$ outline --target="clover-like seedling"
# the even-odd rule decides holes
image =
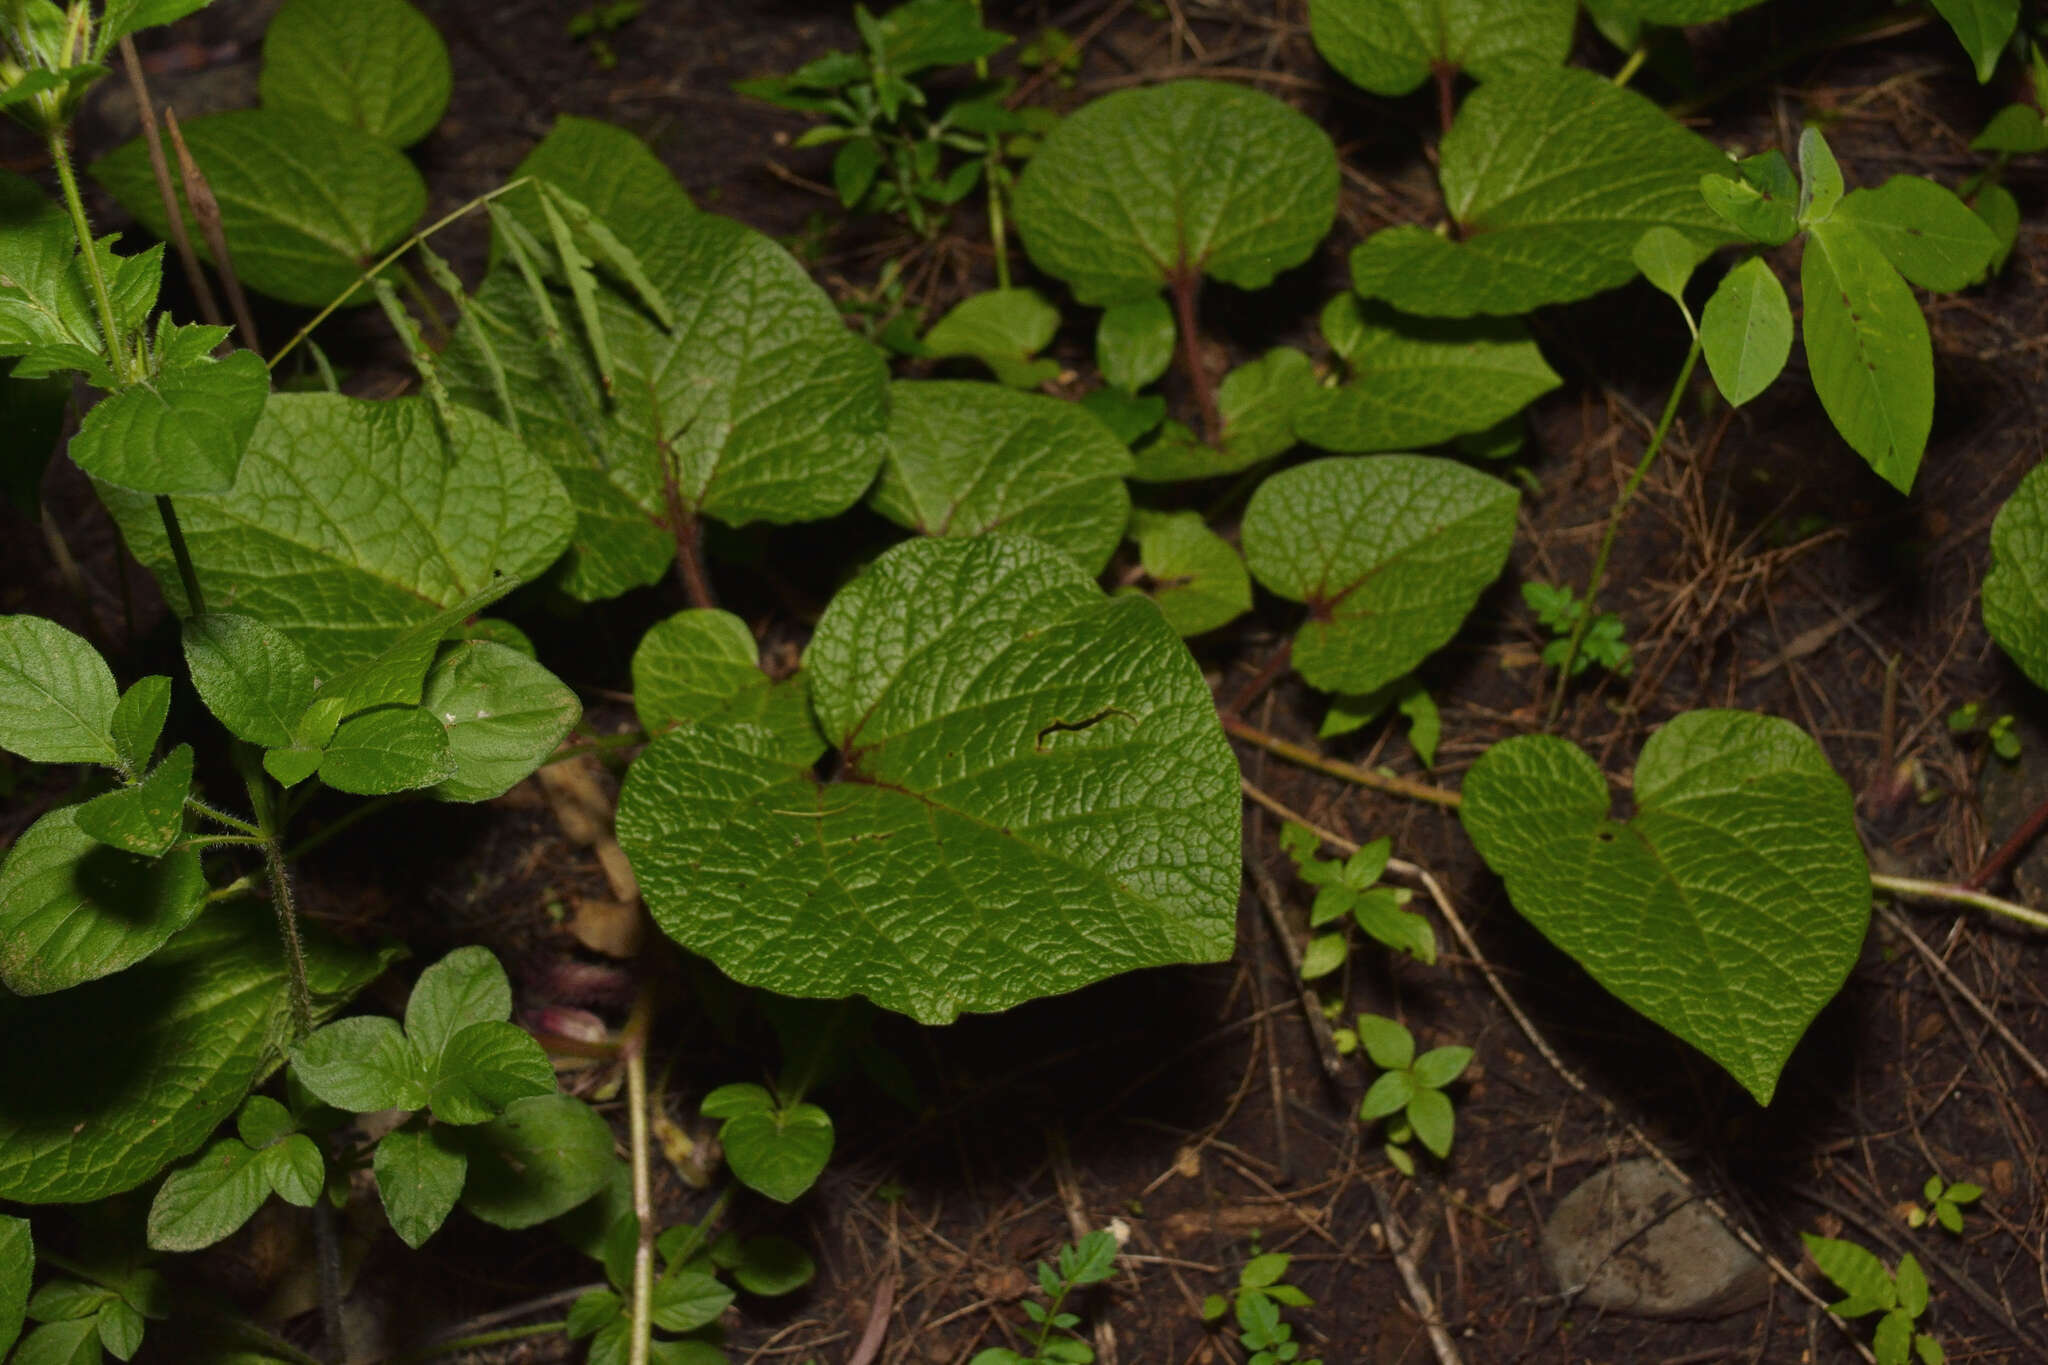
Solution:
[[[1304,826],[1289,824],[1282,830],[1281,845],[1293,858],[1302,881],[1319,888],[1310,910],[1310,925],[1316,929],[1348,916],[1369,936],[1426,964],[1434,964],[1436,952],[1435,936],[1426,918],[1402,908],[1412,899],[1412,891],[1377,884],[1390,856],[1390,841],[1382,838],[1365,845],[1343,862],[1318,858],[1319,838]],[[1349,949],[1345,933],[1323,933],[1309,941],[1300,970],[1304,980],[1316,980],[1341,968]]]
[[[1963,1227],[1963,1206],[1976,1202],[1984,1193],[1982,1187],[1970,1182],[1947,1183],[1938,1175],[1931,1175],[1923,1187],[1923,1197],[1930,1207],[1925,1209],[1915,1205],[1908,1214],[1908,1224],[1916,1229],[1925,1226],[1930,1219],[1951,1233],[1960,1235]]]
[[[1413,1163],[1403,1146],[1411,1135],[1440,1159],[1447,1157],[1453,1141],[1454,1115],[1451,1100],[1442,1092],[1464,1072],[1473,1057],[1473,1049],[1462,1046],[1439,1047],[1417,1056],[1413,1034],[1397,1021],[1378,1015],[1360,1014],[1355,1035],[1369,1057],[1384,1072],[1368,1090],[1359,1108],[1362,1122],[1400,1117],[1388,1126],[1388,1159],[1406,1174],[1413,1174]]]
[[[1525,603],[1536,612],[1539,622],[1554,635],[1545,645],[1540,658],[1545,667],[1560,668],[1571,658],[1571,674],[1575,677],[1597,664],[1618,676],[1627,677],[1634,671],[1631,649],[1624,638],[1625,626],[1617,613],[1599,612],[1593,615],[1575,656],[1570,652],[1570,637],[1588,607],[1569,586],[1527,582],[1520,589]]]
[[[1925,1275],[1912,1255],[1902,1256],[1895,1271],[1888,1271],[1876,1255],[1856,1243],[1802,1233],[1802,1241],[1817,1267],[1848,1296],[1831,1306],[1831,1311],[1847,1319],[1881,1313],[1871,1344],[1878,1365],[1907,1365],[1914,1357],[1923,1365],[1942,1365],[1946,1355],[1936,1337],[1916,1329],[1928,1307],[1930,1294]]]

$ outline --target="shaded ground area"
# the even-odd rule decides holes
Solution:
[[[1592,1312],[1546,1278],[1536,1240],[1556,1200],[1604,1162],[1657,1148],[1797,1277],[1800,1230],[1842,1235],[1927,1266],[1937,1299],[1929,1322],[1956,1361],[2048,1359],[2048,1015],[2039,944],[1975,916],[1880,905],[1860,966],[1800,1049],[1768,1111],[1692,1052],[1616,1004],[1514,915],[1449,814],[1390,800],[1243,748],[1245,777],[1271,800],[1355,841],[1381,835],[1441,883],[1446,951],[1433,969],[1361,951],[1340,986],[1346,1007],[1402,1017],[1423,1043],[1472,1045],[1452,1159],[1403,1178],[1352,1116],[1369,1075],[1355,1060],[1326,1068],[1327,1026],[1304,1005],[1286,947],[1303,935],[1306,901],[1261,806],[1247,805],[1246,857],[1271,880],[1247,879],[1235,961],[1134,977],[938,1031],[876,1022],[917,1088],[909,1107],[857,1079],[821,1095],[839,1125],[840,1153],[815,1192],[790,1211],[742,1200],[734,1224],[795,1234],[819,1255],[820,1279],[791,1303],[750,1305],[731,1333],[735,1361],[847,1360],[875,1304],[893,1313],[881,1362],[964,1362],[982,1347],[1018,1341],[1030,1262],[1115,1217],[1130,1230],[1123,1270],[1085,1308],[1125,1365],[1245,1358],[1199,1320],[1201,1296],[1226,1289],[1253,1248],[1286,1250],[1315,1306],[1292,1314],[1309,1351],[1334,1365],[1371,1362],[1850,1360],[1855,1348],[1783,1278],[1763,1306],[1716,1322],[1655,1323]],[[2022,160],[2007,176],[2027,216],[2011,264],[1992,285],[1931,303],[1941,409],[1916,494],[1897,498],[1831,432],[1800,370],[1737,414],[1691,403],[1630,514],[1603,603],[1624,615],[1638,668],[1581,685],[1559,725],[1622,783],[1646,734],[1679,710],[1729,704],[1786,716],[1810,730],[1855,791],[1874,865],[1919,876],[1965,876],[2047,788],[2048,707],[1988,641],[1974,607],[1991,517],[2040,452],[2048,304],[2041,168]],[[986,239],[969,212],[933,244],[841,218],[823,185],[829,152],[791,150],[801,120],[731,95],[731,80],[786,70],[855,36],[840,2],[657,0],[614,38],[615,71],[565,36],[568,3],[425,0],[455,55],[454,111],[418,152],[439,213],[498,183],[559,113],[611,118],[644,135],[699,202],[789,242],[842,299],[872,288],[882,261],[907,256],[911,299],[935,307],[992,282]],[[1425,676],[1445,714],[1436,770],[1425,774],[1395,727],[1373,726],[1325,751],[1448,785],[1492,742],[1543,728],[1548,684],[1520,581],[1583,583],[1609,504],[1634,463],[1687,340],[1667,301],[1640,285],[1533,320],[1566,384],[1532,410],[1523,521],[1509,573]],[[1061,105],[1137,82],[1203,74],[1253,83],[1299,105],[1333,131],[1345,169],[1341,224],[1316,261],[1256,298],[1217,288],[1205,302],[1211,340],[1241,360],[1280,340],[1306,341],[1356,239],[1386,223],[1433,219],[1433,100],[1378,101],[1350,88],[1314,54],[1301,3],[1088,0],[1068,6],[990,1],[991,21],[1021,35],[1053,22],[1086,42],[1074,83],[1040,92]],[[566,922],[608,891],[602,869],[530,788],[488,808],[385,823],[306,867],[309,911],[353,933],[403,935],[424,962],[456,942],[485,941],[513,963],[525,1009],[587,1008],[617,1024],[631,991],[622,967],[576,944]],[[1824,121],[1852,185],[1908,170],[1954,185],[1978,165],[1967,140],[2016,89],[1976,87],[1950,35],[1917,8],[1859,40],[1800,54],[1816,18],[1779,3],[1697,48],[1702,127],[1726,146],[1790,145],[1802,121]],[[515,1238],[456,1219],[421,1262],[369,1226],[357,1298],[363,1339],[396,1360],[436,1336],[560,1317],[562,1294],[596,1274],[543,1233]],[[765,1031],[695,967],[681,966],[659,1049],[667,1112],[701,1144],[698,1096],[773,1066]],[[132,659],[166,647],[159,614],[77,479],[56,477],[48,501],[105,636]],[[596,721],[625,722],[626,658],[641,626],[684,603],[662,588],[569,621],[530,599],[521,620],[564,658]],[[764,572],[714,563],[724,590],[796,645],[839,563],[812,530],[753,538]],[[178,31],[160,80],[182,110],[245,79],[264,7],[230,2]],[[304,1306],[303,1250],[281,1218],[209,1256],[203,1267],[247,1308]],[[87,623],[41,533],[16,518],[0,524],[0,608]],[[1294,626],[1293,607],[1264,599],[1255,615],[1195,645],[1221,696],[1232,695]],[[1986,1187],[1961,1236],[1910,1227],[1901,1212],[1932,1173]],[[1972,699],[2015,714],[2028,744],[2010,769],[1944,721]],[[344,323],[359,392],[393,393],[406,377],[367,319]],[[1312,745],[1322,699],[1286,682],[1252,709],[1261,728]],[[683,1164],[662,1169],[663,1209],[681,1219],[709,1204]],[[576,1359],[555,1334],[477,1350],[476,1360]],[[1073,308],[1059,353],[1082,363],[1092,321]],[[822,537],[833,550],[880,534],[856,517]],[[1580,59],[1611,71],[1618,58],[1582,30]],[[451,249],[474,273],[482,238],[473,232]],[[86,136],[121,135],[111,108]]]

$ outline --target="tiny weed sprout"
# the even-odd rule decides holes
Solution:
[[[1105,1229],[1091,1232],[1072,1245],[1061,1248],[1053,1263],[1040,1262],[1035,1278],[1044,1302],[1026,1297],[1021,1306],[1029,1325],[1029,1344],[1022,1350],[996,1346],[976,1353],[969,1365],[1089,1365],[1097,1356],[1079,1332],[1083,1318],[1066,1307],[1076,1291],[1108,1280],[1114,1272],[1121,1247],[1116,1231]]]
[[[1932,1221],[1951,1233],[1960,1235],[1963,1228],[1965,1207],[1982,1199],[1984,1188],[1969,1182],[1946,1183],[1939,1175],[1929,1176],[1921,1194],[1929,1207],[1912,1206],[1907,1217],[1908,1225],[1917,1229]]]
[[[1301,881],[1318,889],[1310,911],[1310,926],[1316,930],[1348,918],[1370,937],[1427,965],[1436,961],[1435,933],[1425,918],[1404,908],[1412,898],[1410,890],[1378,885],[1392,848],[1388,839],[1375,840],[1341,863],[1318,857],[1319,837],[1300,825],[1288,825],[1281,833],[1281,846],[1293,859]],[[1315,935],[1306,949],[1300,970],[1303,980],[1316,980],[1339,969],[1348,955],[1347,931]]]
[[[1888,1270],[1876,1256],[1857,1243],[1802,1232],[1802,1242],[1817,1268],[1847,1296],[1831,1306],[1831,1311],[1850,1319],[1879,1314],[1871,1344],[1878,1365],[1942,1365],[1946,1354],[1936,1337],[1918,1329],[1931,1301],[1928,1281],[1914,1256],[1904,1255],[1893,1270]]]
[[[1360,1103],[1359,1118],[1366,1123],[1388,1119],[1386,1155],[1403,1174],[1413,1175],[1414,1164],[1404,1145],[1413,1137],[1441,1161],[1450,1155],[1455,1120],[1452,1102],[1444,1092],[1469,1066],[1474,1054],[1467,1046],[1444,1046],[1416,1055],[1414,1035],[1397,1021],[1373,1014],[1359,1015],[1354,1036],[1368,1058],[1382,1070]]]
[[[1997,757],[2008,762],[2017,761],[2022,751],[2022,742],[2016,730],[2016,717],[2010,713],[2002,713],[1987,719],[1983,702],[1971,701],[1958,706],[1946,715],[1946,725],[1950,734],[1960,737],[1981,736]]]
[[[1298,1288],[1283,1281],[1292,1257],[1282,1253],[1255,1254],[1241,1269],[1237,1284],[1228,1295],[1210,1294],[1202,1302],[1201,1311],[1204,1321],[1219,1325],[1231,1314],[1238,1330],[1238,1344],[1249,1354],[1250,1365],[1285,1365],[1288,1361],[1304,1365],[1321,1365],[1320,1358],[1302,1360],[1300,1343],[1294,1340],[1294,1328],[1282,1320],[1285,1309],[1313,1306],[1313,1300]]]
[[[1633,672],[1633,661],[1630,649],[1623,637],[1625,628],[1619,616],[1611,612],[1591,612],[1568,586],[1532,582],[1523,584],[1520,591],[1526,604],[1536,613],[1539,623],[1555,637],[1546,643],[1540,657],[1546,666],[1569,671],[1574,677],[1597,665],[1622,678]],[[1575,652],[1571,647],[1575,635],[1579,643]]]

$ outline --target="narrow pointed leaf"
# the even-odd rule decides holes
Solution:
[[[1988,83],[2018,22],[2021,0],[1934,0],[1934,8],[1948,24],[1971,58],[1979,84]]]
[[[1838,207],[1844,193],[1844,179],[1838,163],[1824,136],[1818,128],[1809,125],[1802,130],[1798,146],[1800,186],[1799,219],[1801,225],[1810,228],[1829,219]]]
[[[122,757],[124,772],[133,775],[146,770],[168,716],[172,686],[170,678],[161,675],[150,675],[139,679],[122,694],[110,721],[110,736]]]
[[[1519,736],[1491,748],[1467,775],[1462,821],[1486,861],[1504,880],[1516,909],[1616,996],[1719,1063],[1761,1103],[1769,1102],[1787,1058],[1814,1017],[1840,987],[1861,946],[1869,915],[1870,883],[1847,789],[1810,737],[1785,721],[1734,711],[1699,711],[1678,716],[1649,739],[1634,772],[1635,817],[1623,823],[1611,818],[1606,780],[1590,758],[1570,742],[1550,736]]]

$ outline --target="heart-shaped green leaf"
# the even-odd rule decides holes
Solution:
[[[1981,588],[1981,607],[1986,630],[2037,687],[2048,688],[2048,464],[2030,470],[1996,516],[1990,534],[1992,566]]]
[[[1934,8],[1947,22],[1972,59],[1980,85],[1989,81],[2020,17],[2020,0],[1934,0]]]
[[[1347,382],[1335,388],[1316,387],[1304,395],[1293,417],[1299,439],[1327,450],[1350,453],[1420,448],[1486,429],[1511,416],[1561,382],[1519,321],[1504,319],[1428,319],[1402,315],[1385,306],[1348,293],[1332,299],[1322,312],[1321,331],[1348,368]]]
[[[1262,584],[1280,596],[1307,604],[1311,612],[1293,643],[1293,665],[1311,685],[1335,693],[1367,693],[1403,675],[1453,636],[1483,590],[1501,573],[1513,539],[1518,498],[1512,487],[1450,460],[1406,455],[1322,459],[1287,470],[1264,481],[1247,505],[1241,535],[1247,566]]]
[[[705,1097],[701,1111],[708,1117],[723,1119],[718,1136],[734,1175],[750,1188],[784,1203],[792,1202],[811,1187],[828,1162],[835,1143],[834,1126],[825,1110],[804,1102],[779,1107],[770,1094],[760,1085],[742,1083],[720,1087]]]
[[[1558,67],[1569,53],[1577,9],[1576,0],[1497,0],[1478,6],[1457,0],[1311,0],[1309,14],[1312,37],[1319,52],[1348,80],[1378,95],[1399,96],[1414,90],[1438,70],[1460,70],[1482,81],[1529,67]]]
[[[1697,188],[1701,174],[1731,174],[1726,156],[1641,96],[1587,70],[1560,68],[1522,72],[1486,82],[1470,95],[1440,145],[1440,181],[1457,234],[1447,237],[1415,224],[1383,229],[1356,248],[1350,261],[1356,290],[1409,313],[1452,317],[1520,314],[1546,304],[1574,301],[1623,284],[1637,273],[1631,252],[1645,231],[1659,225],[1677,229],[1704,251],[1730,240],[1729,228],[1706,204]]]
[[[787,250],[731,220],[695,211],[670,177],[662,195],[646,165],[653,160],[628,134],[566,120],[520,168],[556,183],[612,226],[675,312],[672,330],[650,317],[632,293],[598,285],[592,305],[607,337],[614,384],[606,394],[581,330],[556,351],[548,343],[551,327],[521,274],[508,263],[496,266],[471,304],[490,323],[514,410],[506,414],[488,361],[467,330],[442,358],[448,389],[457,400],[508,421],[559,470],[581,519],[563,585],[586,600],[609,596],[658,578],[671,560],[676,519],[707,517],[732,525],[810,521],[841,513],[865,492],[882,457],[887,371],[875,349],[846,329],[835,307]],[[618,163],[572,163],[566,155],[578,148],[606,148]],[[607,215],[607,205],[658,206],[660,211],[634,221]],[[515,211],[531,197],[514,194]],[[577,315],[553,304],[559,318]]]
[[[54,622],[33,615],[0,616],[0,746],[37,763],[95,763],[120,768],[124,759],[110,732],[120,698],[111,671],[91,643]]]
[[[87,413],[69,448],[72,460],[93,477],[123,489],[152,494],[213,493],[230,489],[269,392],[269,373],[259,355],[240,350],[218,361],[208,359],[171,369],[156,378],[127,387],[95,404]]]
[[[1848,790],[1809,736],[1784,720],[1735,711],[1697,711],[1668,721],[1645,745],[1634,773],[1635,815],[1624,822],[1612,818],[1606,780],[1592,760],[1567,740],[1527,735],[1495,744],[1470,771],[1464,786],[1463,824],[1519,912],[1620,999],[1715,1060],[1761,1103],[1769,1103],[1782,1068],[1808,1025],[1843,983],[1859,952],[1868,921],[1871,886]]]
[[[1804,307],[1802,336],[1814,389],[1837,432],[1878,474],[1903,493],[1911,490],[1932,424],[1934,396],[1932,342],[1917,300],[1881,251],[1853,222],[1830,218],[1809,228],[1802,259],[1801,278]]]
[[[1117,92],[1095,100],[1063,119],[1032,156],[1014,191],[1016,222],[1034,266],[1068,283],[1082,303],[1105,306],[1147,297],[1174,280],[1207,277],[1245,288],[1260,288],[1307,259],[1335,221],[1338,175],[1334,145],[1315,122],[1261,91],[1210,81],[1189,80]]]
[[[834,997],[856,992],[927,1022],[946,1022],[963,1010],[996,1010],[1142,966],[1215,958],[1229,952],[1238,874],[1236,770],[1199,671],[1173,631],[1147,602],[1107,599],[1067,557],[1025,537],[993,536],[964,540],[914,540],[891,550],[841,592],[820,621],[805,663],[820,724],[845,755],[841,780],[822,785],[755,727],[689,727],[659,738],[633,766],[622,793],[618,828],[658,925],[738,979],[791,994]]]
[[[489,641],[469,640],[446,644],[427,676],[420,707],[444,726],[454,773],[432,788],[436,799],[465,802],[486,801],[503,794],[540,767],[581,717],[581,706],[573,691],[544,666],[516,650]]]
[[[1068,553],[1089,573],[1100,573],[1120,539],[1129,513],[1129,496],[1123,481],[1135,468],[1128,450],[1094,419],[1074,405],[1045,395],[1014,392],[997,385],[958,381],[898,381],[891,385],[887,456],[870,504],[888,519],[929,536],[969,536],[999,531],[1030,535]]]
[[[223,233],[237,273],[246,285],[289,303],[318,308],[351,292],[362,270],[407,233],[426,208],[426,187],[417,170],[395,147],[323,115],[298,109],[265,108],[206,115],[181,123],[183,139],[219,203]],[[93,163],[91,173],[155,235],[167,237],[168,221],[144,145],[138,138]],[[369,303],[370,290],[356,291],[350,302]],[[176,160],[166,135],[165,155]],[[181,194],[181,210],[194,222]]]
[[[319,678],[332,680],[346,668],[374,659],[405,632],[490,589],[499,594],[542,573],[559,556],[573,525],[573,511],[555,475],[505,429],[466,410],[451,413],[444,436],[427,401],[415,398],[371,402],[323,394],[277,395],[266,406],[233,489],[221,495],[180,497],[179,515],[209,608],[256,617],[297,643]],[[153,499],[107,490],[103,494],[128,543],[182,609],[184,596]],[[452,621],[422,643],[415,684]],[[359,697],[357,705],[373,704],[380,695]]]
[[[0,1105],[0,1198],[32,1203],[92,1201],[132,1188],[198,1146],[238,1105],[252,1084],[281,1061],[291,1026],[287,974],[270,908],[228,904],[215,907],[148,960],[111,978],[33,1000],[0,999],[0,1094],[37,1097],[35,1105]],[[304,944],[316,1015],[325,1016],[382,971],[387,958],[338,949],[310,934]],[[109,1049],[105,1039],[118,1037],[123,1046]]]
[[[0,984],[22,996],[61,991],[120,971],[150,956],[195,918],[204,905],[207,886],[197,853],[189,850],[160,858],[142,857],[110,847],[80,827],[81,807],[71,806],[46,813],[17,838],[0,867]],[[190,752],[187,748],[184,772],[189,781]]]
[[[260,92],[265,108],[305,109],[362,130],[397,147],[406,147],[424,137],[441,118],[451,94],[452,76],[447,48],[431,23],[406,0],[349,0],[344,5],[325,0],[289,0],[271,19],[264,35]]]

